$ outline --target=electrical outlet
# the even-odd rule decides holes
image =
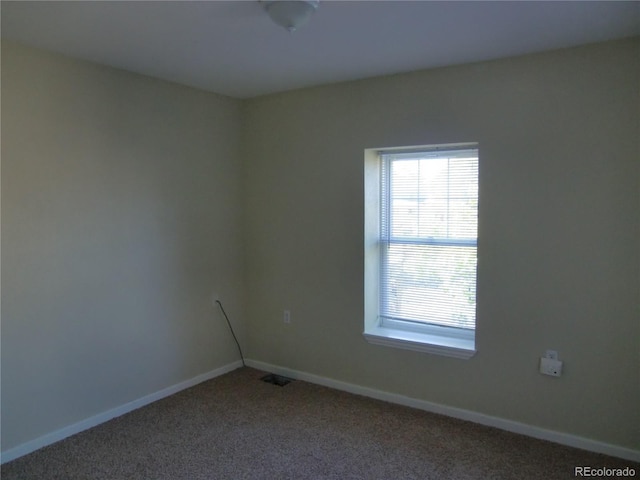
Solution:
[[[562,372],[562,368],[563,362],[558,360],[545,357],[540,357],[540,373],[546,375],[557,377],[561,376]]]
[[[288,310],[284,310],[283,321],[286,324],[290,324],[291,322],[291,318],[290,311]]]

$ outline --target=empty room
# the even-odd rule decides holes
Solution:
[[[640,1],[538,2],[320,1],[1,1],[1,474],[3,479],[534,479],[640,477]]]

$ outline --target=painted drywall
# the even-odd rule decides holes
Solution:
[[[248,351],[253,359],[307,373],[634,449],[640,449],[640,327],[638,307],[640,287],[640,184],[639,88],[640,82],[640,41],[632,39],[510,59],[307,89],[250,100],[244,103],[243,136]],[[480,176],[477,355],[467,361],[367,344],[362,336],[364,308],[363,284],[364,150],[368,148],[454,143],[480,142]],[[537,372],[539,358],[549,347],[558,351],[565,368],[562,378],[544,377]],[[283,310],[291,311],[291,324],[283,324]]]
[[[23,47],[2,40],[2,451],[238,360],[238,354],[223,317],[211,304],[211,292],[217,291],[243,339],[240,163],[238,154],[241,106],[236,100]]]
[[[2,42],[2,452],[238,359],[222,318],[211,312],[210,295],[213,289],[221,295],[248,356],[262,362],[383,391],[593,439],[638,450],[640,389],[639,254],[639,45],[637,39],[512,59],[314,88],[240,102],[231,99]],[[477,356],[466,361],[370,345],[363,340],[363,290],[364,148],[477,141],[481,150],[481,197]],[[538,357],[549,347],[558,350],[565,363],[564,376],[557,380],[537,374]],[[291,310],[291,325],[281,322],[284,309]]]

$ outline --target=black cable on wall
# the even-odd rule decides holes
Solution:
[[[243,354],[239,343],[233,329],[228,317],[224,309],[222,304],[219,300],[215,300],[223,314],[229,327],[236,344],[240,354],[243,366],[246,366]]]

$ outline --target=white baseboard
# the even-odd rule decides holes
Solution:
[[[240,360],[202,374],[120,406],[109,410],[47,434],[7,450],[0,454],[0,463],[5,463],[83,431],[161,399],[198,384],[229,372],[243,366]]]
[[[297,379],[351,393],[448,416],[492,427],[527,436],[589,451],[608,455],[640,463],[640,451],[569,434],[546,429],[518,422],[458,408],[435,403],[369,388],[279,366],[249,359],[245,361],[247,366],[295,379]]]
[[[470,411],[369,388],[275,365],[248,359],[245,364],[257,369],[360,395],[469,421],[532,437],[594,452],[609,455],[640,463],[640,451],[534,426]],[[15,459],[80,432],[193,386],[229,372],[242,366],[241,360],[197,376],[141,398],[37,438],[0,453],[1,464]]]

